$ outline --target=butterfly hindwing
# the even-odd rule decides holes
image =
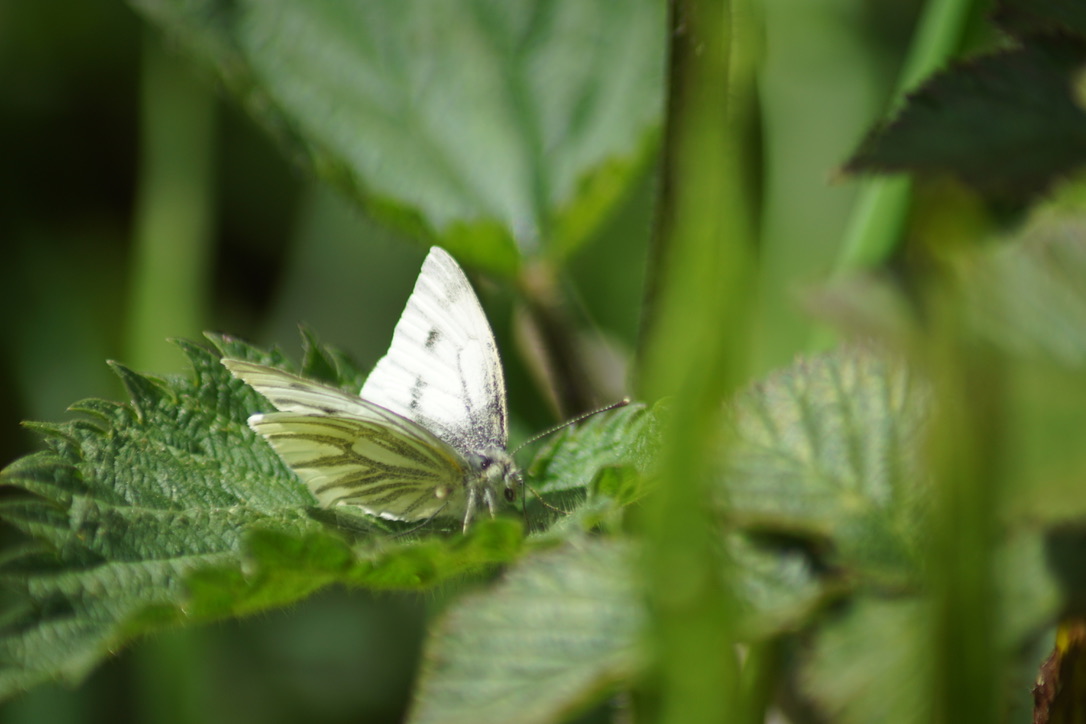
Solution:
[[[326,508],[340,503],[356,505],[371,514],[397,520],[420,520],[438,514],[458,516],[463,510],[464,463],[456,451],[420,425],[370,402],[270,367],[228,358],[222,362],[235,375],[268,399],[280,412],[252,415],[248,425],[265,438]]]
[[[378,363],[362,388],[361,397],[412,420],[431,431],[464,455],[492,447],[504,449],[507,439],[505,386],[501,364],[492,331],[475,294],[459,266],[444,250],[434,246],[425,260],[417,282],[394,333],[389,351]]]

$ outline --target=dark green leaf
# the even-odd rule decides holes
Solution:
[[[869,349],[855,348],[806,359],[774,375],[740,396],[733,411],[734,437],[727,470],[719,487],[722,511],[748,529],[802,541],[825,565],[861,571],[895,585],[915,579],[921,560],[922,541],[918,540],[927,490],[918,457],[922,442],[927,403],[925,389],[900,365]]]
[[[1008,32],[1020,36],[1030,33],[1047,32],[1075,33],[1086,38],[1086,6],[1079,0],[999,0],[994,15],[996,21]]]
[[[601,0],[476,0],[372,2],[361,0],[132,0],[133,4],[211,66],[254,115],[310,167],[391,223],[442,244],[463,260],[508,274],[522,255],[544,246],[563,254],[581,243],[624,191],[658,127],[663,61],[663,5],[653,0],[614,3]]]
[[[964,62],[936,75],[910,96],[896,118],[869,136],[845,168],[852,172],[930,172],[954,174],[984,193],[1010,199],[1029,199],[1041,193],[1086,161],[1086,111],[1075,97],[1074,84],[1086,57],[1086,41],[1056,35],[1030,38],[1024,45]]]
[[[645,617],[641,593],[634,580],[635,560],[630,547],[611,541],[588,539],[523,560],[500,585],[457,602],[432,634],[425,651],[424,667],[410,721],[421,724],[553,722],[601,698],[615,683],[627,680],[645,665],[640,640]]]

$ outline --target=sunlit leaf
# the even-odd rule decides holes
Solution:
[[[523,255],[545,248],[563,254],[581,244],[625,190],[645,155],[659,121],[664,47],[663,5],[652,0],[635,0],[619,4],[597,0],[431,1],[288,0],[132,0],[133,4],[215,70],[252,113],[301,160],[385,220],[441,244],[467,262],[508,274]]]

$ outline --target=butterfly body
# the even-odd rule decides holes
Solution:
[[[439,516],[461,517],[464,531],[483,507],[493,516],[503,500],[514,501],[522,483],[522,474],[506,450],[507,430],[504,378],[492,332],[472,288],[453,258],[436,246],[430,251],[395,332],[388,353],[378,362],[358,397],[267,366],[226,358],[222,363],[237,377],[261,393],[279,411],[252,415],[248,421],[308,487],[322,506],[355,505],[369,514],[392,520],[422,521]]]

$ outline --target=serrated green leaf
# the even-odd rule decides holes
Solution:
[[[645,665],[639,642],[645,615],[634,573],[632,549],[615,541],[588,539],[525,559],[498,585],[454,604],[428,641],[417,698],[409,720],[418,724],[517,722],[524,724],[555,721],[601,698],[614,683],[628,680]]]
[[[29,539],[27,544],[6,553],[0,571],[5,588],[0,635],[0,699],[46,679],[75,680],[135,636],[166,626],[238,615],[290,602],[332,582],[386,589],[421,589],[456,576],[471,575],[518,556],[524,535],[518,520],[480,521],[468,535],[414,540],[373,535],[395,525],[348,511],[319,511],[310,493],[244,421],[267,403],[220,364],[220,353],[182,343],[195,371],[191,379],[155,380],[116,366],[135,399],[131,405],[88,401],[73,407],[94,416],[94,422],[76,421],[46,428],[52,450],[20,459],[0,473],[0,482],[8,488],[0,516]],[[235,340],[216,338],[222,352],[266,363],[276,359]],[[347,376],[333,382],[352,384],[358,372],[329,352],[321,352],[326,371]]]
[[[585,489],[592,481],[597,472],[609,466],[626,465],[645,472],[651,465],[658,449],[659,425],[656,410],[651,410],[642,404],[631,404],[619,409],[593,416],[574,427],[565,429],[545,448],[539,452],[528,469],[533,486],[541,493],[549,493]]]
[[[1074,81],[1086,58],[1086,41],[1069,36],[1030,37],[1023,45],[976,58],[937,74],[910,96],[895,118],[869,136],[845,168],[852,172],[932,172],[953,174],[985,193],[1008,199],[1029,199],[1045,192],[1051,184],[1086,162],[1086,111],[1074,96]]]
[[[390,223],[439,243],[465,261],[508,275],[522,256],[543,246],[563,254],[579,245],[625,190],[660,120],[664,43],[662,4],[649,0],[618,4],[596,0],[522,0],[494,2],[406,0],[390,3],[338,0],[318,0],[302,3],[279,0],[132,0],[133,4],[211,66],[254,115],[308,165]]]
[[[247,411],[238,399],[222,392],[233,381],[209,350],[187,347],[197,379],[165,383],[116,367],[134,398],[130,406],[88,401],[74,408],[93,415],[96,422],[75,421],[57,426],[52,450],[19,460],[0,473],[2,484],[33,495],[10,503],[0,514],[43,548],[33,561],[8,560],[0,571],[7,588],[20,600],[33,604],[6,616],[8,622],[0,636],[0,697],[50,678],[80,679],[91,667],[150,624],[137,625],[139,619],[160,625],[183,617],[175,607],[186,598],[182,579],[195,568],[241,559],[244,531],[260,524],[295,533],[320,527],[305,515],[309,493],[287,475],[267,475],[269,459],[243,425]],[[174,612],[149,617],[150,610]]]
[[[746,528],[801,539],[823,556],[825,564],[865,573],[880,581],[896,585],[915,580],[922,560],[922,543],[919,539],[927,489],[919,461],[927,403],[925,389],[903,366],[870,349],[854,348],[805,359],[773,375],[740,396],[733,411],[733,443],[717,491],[725,514]]]
[[[532,488],[525,501],[526,519],[531,530],[548,529],[552,536],[563,538],[573,531],[581,532],[599,527],[613,528],[620,523],[623,509],[646,492],[646,472],[652,467],[658,447],[660,424],[657,411],[640,404],[632,404],[616,410],[596,415],[574,427],[565,429],[548,445],[539,452],[527,470],[527,484]]]

